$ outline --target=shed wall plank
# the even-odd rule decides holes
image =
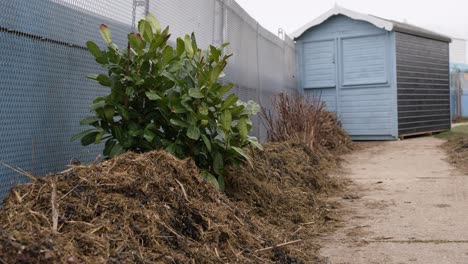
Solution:
[[[449,44],[441,41],[428,39],[401,33],[396,33],[397,78],[398,96],[398,127],[400,135],[431,131],[445,129],[449,129],[451,124],[450,117],[449,62]]]

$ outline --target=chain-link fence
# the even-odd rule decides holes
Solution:
[[[95,97],[105,95],[108,91],[85,78],[88,74],[98,72],[102,70],[85,48],[85,41],[92,40],[104,47],[98,31],[99,25],[103,23],[111,27],[114,42],[121,47],[126,45],[126,34],[134,28],[135,22],[144,17],[147,12],[151,12],[165,25],[170,25],[173,38],[195,31],[200,47],[231,42],[227,52],[234,53],[226,72],[226,80],[237,84],[234,90],[243,101],[254,100],[268,106],[270,96],[281,91],[295,91],[295,53],[293,41],[287,37],[283,41],[264,29],[233,0],[145,0],[11,0],[0,2],[0,55],[0,161],[36,175],[41,175],[62,170],[75,159],[87,162],[95,160],[103,146],[83,147],[77,142],[70,142],[71,136],[83,130],[78,121],[88,115],[88,106]],[[0,165],[0,199],[14,185],[25,178],[5,167]],[[265,133],[256,119],[256,135],[265,138]]]
[[[464,119],[468,118],[468,70],[465,65],[465,69],[455,68],[452,69],[450,74],[451,78],[451,115],[454,120],[460,119]]]

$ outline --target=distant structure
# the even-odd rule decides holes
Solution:
[[[453,64],[467,64],[467,47],[466,45],[467,43],[465,39],[457,38],[452,38],[452,42],[450,45],[450,63]]]
[[[293,33],[296,44],[298,87],[307,96],[318,96],[327,103],[328,110],[336,112],[344,128],[354,140],[389,140],[410,135],[448,130],[451,126],[450,104],[449,65],[449,45],[451,38],[435,32],[408,24],[361,13],[337,6]]]
[[[451,114],[453,119],[468,118],[468,80],[467,47],[466,45],[467,43],[465,39],[457,38],[452,38],[452,42],[450,45],[450,63],[451,73],[450,71],[451,79]]]

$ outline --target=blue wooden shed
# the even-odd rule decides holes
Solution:
[[[354,140],[389,140],[409,135],[447,130],[451,127],[450,108],[449,62],[449,48],[450,38],[415,26],[356,12],[338,6],[293,33],[296,44],[298,79],[298,86],[306,96],[316,95],[326,102],[329,109],[336,112],[344,128]]]

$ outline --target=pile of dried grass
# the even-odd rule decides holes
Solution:
[[[284,142],[288,141],[295,142],[301,142],[317,153],[327,153],[331,151],[347,151],[352,147],[351,140],[341,127],[334,113],[327,111],[325,102],[321,101],[319,96],[308,99],[298,94],[290,95],[282,93],[272,98],[271,111],[262,106],[261,116],[267,129],[269,140],[273,142]]]
[[[179,160],[164,152],[158,151],[141,155],[129,153],[97,165],[74,167],[70,172],[38,179],[21,187],[15,188],[5,200],[0,216],[0,260],[7,263],[227,263],[267,263],[275,260],[275,252],[269,251],[254,255],[253,251],[281,242],[259,227],[256,221],[239,209],[230,201],[202,179],[194,163],[189,160]]]
[[[322,263],[316,255],[319,246],[310,239],[334,227],[330,206],[322,201],[321,193],[332,192],[340,187],[336,180],[327,176],[328,172],[339,163],[339,154],[352,148],[351,142],[336,121],[334,115],[324,110],[322,103],[305,105],[302,98],[283,95],[278,98],[277,107],[281,107],[279,121],[270,120],[270,135],[274,141],[289,141],[266,144],[265,150],[254,153],[254,169],[248,166],[232,167],[228,176],[228,198],[202,179],[194,163],[189,160],[179,160],[166,152],[158,151],[142,154],[128,153],[103,163],[86,166],[75,166],[69,172],[36,179],[29,183],[14,189],[5,199],[0,215],[0,262],[11,263],[291,263]],[[289,245],[293,241],[294,247],[270,248],[279,244]],[[284,121],[287,128],[279,128]],[[303,126],[300,122],[313,122]]]
[[[254,168],[246,167],[231,167],[228,179],[227,195],[237,202],[239,206],[251,211],[252,215],[265,221],[264,225],[265,229],[273,230],[279,238],[288,241],[299,239],[307,242],[294,247],[291,253],[307,263],[321,263],[316,256],[319,246],[312,240],[315,237],[333,230],[338,223],[334,222],[333,209],[334,205],[328,204],[322,197],[326,194],[330,194],[340,190],[342,186],[341,180],[328,176],[329,171],[336,168],[340,160],[339,156],[333,155],[319,156],[313,153],[307,145],[301,143],[287,142],[265,144],[263,152],[257,151],[254,157]]]
[[[449,161],[464,171],[468,171],[468,136],[464,134],[455,134],[455,133],[447,138],[447,142],[444,144],[444,148],[445,148],[449,156]]]

